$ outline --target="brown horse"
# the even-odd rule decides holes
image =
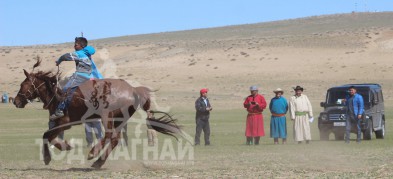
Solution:
[[[150,96],[151,90],[145,87],[132,87],[126,81],[119,79],[105,79],[103,80],[91,80],[87,81],[78,87],[75,91],[72,100],[64,117],[55,120],[56,126],[44,133],[43,138],[44,141],[43,148],[44,161],[47,166],[51,160],[51,156],[48,148],[50,143],[60,150],[71,150],[71,146],[65,141],[60,141],[56,136],[61,132],[65,130],[70,129],[72,125],[80,124],[89,120],[93,120],[102,119],[102,123],[105,128],[105,137],[96,145],[91,149],[88,155],[88,160],[98,157],[91,167],[100,168],[104,164],[111,151],[117,146],[120,136],[121,129],[138,108],[140,107],[147,112],[149,124],[158,132],[175,137],[174,134],[181,133],[180,127],[176,124],[176,120],[166,113],[155,111],[149,111],[150,107]],[[24,108],[28,101],[38,97],[44,104],[43,108],[49,110],[49,115],[53,114],[63,95],[57,86],[58,78],[50,72],[39,71],[36,73],[28,73],[25,69],[24,72],[26,79],[21,83],[21,87],[15,99],[14,103],[17,108]],[[160,113],[165,115],[159,118],[152,117],[151,113]],[[39,61],[34,65],[33,69],[38,66],[40,62]],[[99,158],[101,150],[105,150]],[[106,143],[110,146],[105,148]]]

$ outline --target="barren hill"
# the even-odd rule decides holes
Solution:
[[[249,85],[257,84],[261,87],[261,91],[269,100],[273,95],[271,91],[278,87],[283,88],[286,96],[290,95],[292,86],[302,85],[310,98],[316,101],[322,100],[328,87],[345,83],[379,83],[383,85],[385,95],[385,99],[391,100],[393,96],[393,63],[391,59],[393,55],[393,12],[384,12],[380,13],[359,13],[319,16],[263,23],[183,31],[110,38],[90,41],[98,51],[93,57],[106,78],[123,78],[135,85],[145,85],[159,90],[157,94],[158,103],[173,106],[192,106],[200,88],[205,87],[210,88],[210,96],[214,105],[224,108],[237,108],[247,94]],[[24,78],[22,69],[31,70],[34,60],[37,55],[44,59],[42,70],[55,70],[54,62],[60,55],[73,50],[72,43],[40,46],[10,47],[0,47],[0,59],[2,64],[0,68],[0,90],[10,92],[11,96],[15,96],[21,82]],[[60,68],[69,75],[74,69],[74,64],[70,62],[64,62]]]

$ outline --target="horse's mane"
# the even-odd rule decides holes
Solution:
[[[38,79],[52,83],[56,84],[57,82],[57,76],[50,71],[47,72],[39,71],[36,73],[32,73],[31,75]]]
[[[46,86],[48,90],[48,91],[53,93],[56,85],[58,81],[57,76],[58,75],[54,74],[50,71],[45,72],[41,71],[39,71],[35,73],[31,73],[30,75],[40,80],[44,81]]]
[[[45,72],[41,71],[39,71],[35,73],[30,73],[30,75],[35,77],[36,78],[52,84],[56,84],[57,82],[57,75],[55,75],[50,71]],[[33,66],[33,72],[35,68],[40,66],[42,61],[39,55],[35,58],[36,59],[36,63]]]

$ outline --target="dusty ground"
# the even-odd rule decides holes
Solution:
[[[193,104],[200,88],[209,87],[211,102],[222,117],[234,109],[241,110],[241,102],[248,93],[248,87],[255,84],[261,86],[261,92],[269,99],[273,96],[272,91],[278,87],[284,89],[286,97],[292,93],[291,87],[300,84],[318,109],[318,103],[324,99],[326,89],[332,86],[349,83],[380,83],[383,87],[385,100],[389,101],[393,100],[393,64],[391,60],[393,52],[393,13],[361,13],[314,17],[265,23],[217,28],[121,37],[89,41],[98,51],[93,57],[105,77],[127,79],[132,85],[144,85],[159,90],[156,94],[157,108],[168,107],[174,112],[179,111],[181,117],[185,118],[185,124],[189,125],[189,133],[193,132]],[[0,90],[9,92],[11,96],[15,96],[21,82],[24,78],[22,68],[31,71],[35,56],[40,56],[44,61],[40,70],[56,70],[54,62],[59,56],[73,50],[73,45],[69,43],[40,46],[12,47],[0,47]],[[228,159],[225,164],[220,160],[211,163],[212,167],[206,167],[197,161],[197,165],[180,171],[191,174],[182,177],[235,177],[239,172],[239,176],[259,177],[252,172],[258,169],[252,167],[256,164],[267,167],[252,158],[255,153],[263,153],[264,147],[260,147],[249,154],[245,153],[238,156],[221,156]],[[274,177],[308,177],[303,171],[314,171],[320,177],[327,171],[327,176],[335,176],[328,173],[338,171],[338,177],[356,177],[359,173],[356,168],[341,164],[337,167],[332,164],[321,167],[315,167],[318,162],[312,160],[303,164],[288,164],[283,157],[280,163],[270,162],[278,167],[289,167],[290,171],[288,175],[273,175],[276,167],[268,168],[267,173],[259,173],[263,176]],[[65,170],[78,173],[89,172],[83,170],[60,166],[50,169],[41,165],[32,172],[28,168],[39,165],[32,158],[33,162],[26,162],[24,167],[18,168],[19,164],[1,160],[0,167],[10,166],[7,171],[25,173],[61,171]],[[156,177],[169,177],[176,173],[176,169],[168,169],[146,170],[141,167],[134,167],[142,170],[132,170],[132,176],[150,177],[151,172],[155,172]],[[393,170],[387,165],[378,162],[374,168],[365,165],[359,166],[367,172],[363,177],[378,177],[377,173]],[[70,75],[74,69],[74,63],[66,62],[61,65],[64,76]],[[202,161],[209,157],[210,152],[218,152],[213,149],[196,149],[197,153],[201,152]],[[342,154],[336,154],[341,158],[353,159],[357,157],[349,155],[353,149],[348,149]],[[237,144],[242,140],[242,129],[226,135],[239,137]],[[314,155],[312,154],[322,148],[313,146],[309,151],[311,156],[320,156],[318,152]],[[228,153],[236,155],[236,151],[244,151],[243,145]],[[262,154],[264,158],[273,157],[268,154],[276,149],[270,148],[266,154]],[[340,150],[340,143],[334,143],[333,151]],[[281,152],[285,152],[290,148],[301,150],[296,146],[291,146]],[[236,162],[246,163],[246,166],[231,164]],[[389,153],[383,146],[380,150]],[[373,156],[367,156],[373,162]],[[385,157],[376,157],[384,161]],[[321,146],[330,145],[322,142]],[[227,168],[230,174],[225,175]],[[223,137],[224,141],[231,139]],[[289,159],[290,162],[298,159]],[[201,172],[208,168],[206,173]],[[5,118],[2,113],[0,118]]]

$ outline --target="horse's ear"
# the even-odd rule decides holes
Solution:
[[[25,69],[23,69],[24,73],[27,78],[29,78],[30,75],[29,74]]]

